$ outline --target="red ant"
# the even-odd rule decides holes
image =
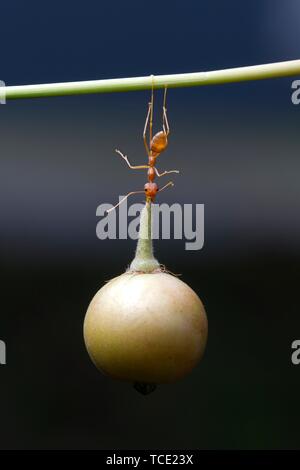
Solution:
[[[147,202],[153,202],[157,193],[162,191],[170,186],[174,186],[172,181],[169,182],[160,189],[158,187],[154,180],[156,176],[160,177],[170,173],[179,173],[178,170],[165,171],[160,174],[155,166],[157,157],[165,150],[168,144],[168,138],[170,131],[167,117],[166,100],[166,95],[167,89],[165,87],[163,105],[163,130],[158,132],[152,138],[153,116],[153,103],[154,99],[153,84],[152,85],[151,102],[149,102],[147,115],[144,128],[143,137],[144,143],[148,157],[148,165],[144,165],[132,166],[129,161],[127,156],[122,154],[120,150],[116,149],[116,151],[126,162],[131,169],[147,169],[148,182],[144,185],[144,191],[137,191],[129,192],[120,202],[106,212],[114,210],[117,207],[126,199],[131,195],[141,193],[145,193]],[[148,146],[146,133],[149,123],[149,144]]]

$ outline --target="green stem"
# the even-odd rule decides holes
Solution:
[[[133,91],[151,89],[152,85],[155,89],[160,88],[186,87],[221,84],[253,80],[257,80],[300,75],[300,60],[294,60],[282,62],[212,71],[202,72],[151,76],[98,80],[47,84],[12,86],[4,87],[3,93],[5,100],[23,98],[48,97],[54,96],[75,95],[96,93],[117,92]]]
[[[139,238],[138,240],[137,247],[134,260],[132,262],[129,268],[129,272],[137,272],[150,273],[156,270],[160,270],[160,264],[154,257],[153,253],[152,238],[151,211],[151,202],[147,201],[141,213],[140,220]]]

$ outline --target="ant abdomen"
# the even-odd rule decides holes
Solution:
[[[156,133],[152,139],[150,145],[150,150],[156,154],[158,154],[165,150],[168,144],[167,136],[165,132],[163,131],[159,131],[161,132]]]

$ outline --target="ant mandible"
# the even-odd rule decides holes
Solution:
[[[155,166],[157,157],[165,150],[168,144],[168,138],[170,131],[167,117],[166,100],[167,87],[165,87],[163,105],[163,125],[162,123],[163,130],[158,132],[152,137],[153,119],[153,106],[154,100],[153,81],[152,84],[151,100],[148,105],[148,109],[143,134],[144,145],[148,156],[148,165],[143,165],[133,166],[129,161],[127,156],[123,154],[120,150],[116,149],[116,151],[126,162],[130,169],[147,169],[148,182],[144,185],[144,191],[133,191],[128,193],[120,202],[106,212],[114,210],[117,207],[130,196],[139,193],[145,193],[147,202],[153,202],[157,193],[162,191],[168,187],[175,185],[171,180],[159,190],[158,186],[154,181],[156,176],[160,177],[170,173],[179,173],[178,170],[165,171],[160,174]],[[149,124],[149,146],[147,142],[147,130]]]

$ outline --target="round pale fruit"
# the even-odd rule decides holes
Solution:
[[[150,383],[166,383],[176,381],[190,372],[201,358],[204,352],[206,344],[208,327],[206,314],[202,303],[196,293],[186,284],[177,278],[169,274],[160,272],[150,274],[138,273],[125,273],[113,279],[102,287],[93,298],[88,308],[84,323],[84,337],[87,349],[91,358],[97,367],[104,373],[114,378],[133,382]]]

